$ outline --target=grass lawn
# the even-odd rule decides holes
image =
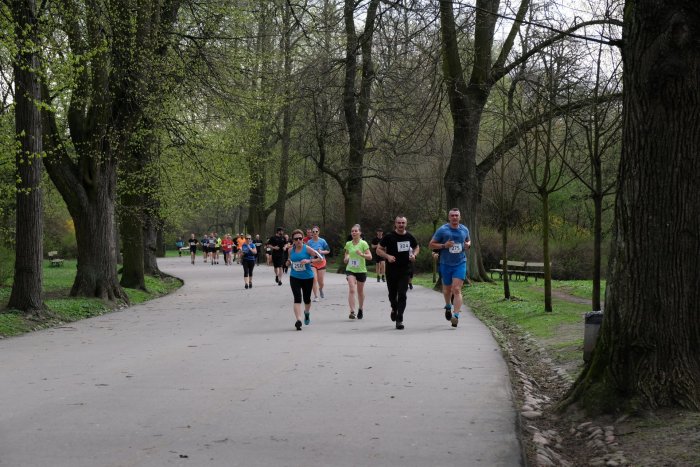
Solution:
[[[10,310],[0,311],[0,337],[6,337],[13,336],[62,323],[74,321],[104,314],[113,310],[113,306],[97,298],[70,297],[69,292],[74,280],[76,271],[76,260],[65,260],[63,267],[50,267],[48,261],[44,261],[44,297],[48,312],[46,316],[38,318],[27,317],[22,313]],[[151,277],[146,277],[146,286],[149,292],[133,289],[125,289],[131,304],[137,304],[166,294],[180,287],[182,282],[173,278],[167,278],[159,279]],[[11,281],[5,284],[0,285],[0,303],[4,307],[9,299],[11,291]]]

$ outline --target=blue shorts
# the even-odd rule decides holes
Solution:
[[[453,279],[458,279],[464,281],[466,278],[467,267],[466,262],[456,265],[448,265],[440,264],[440,271],[443,285],[452,285]]]

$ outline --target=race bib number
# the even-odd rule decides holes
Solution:
[[[356,259],[350,259],[349,264],[350,267],[357,268],[360,266],[360,260]]]
[[[461,253],[463,249],[463,245],[462,243],[458,243],[449,248],[449,252],[452,253]]]
[[[400,252],[409,252],[411,248],[410,247],[410,241],[406,241],[402,242],[397,242],[397,251]]]
[[[306,265],[300,262],[292,262],[292,268],[294,271],[301,272],[306,270]]]

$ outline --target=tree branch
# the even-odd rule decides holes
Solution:
[[[607,24],[621,24],[611,19],[604,19],[602,20],[593,20],[580,23],[575,25],[564,31],[560,31],[538,44],[508,65],[498,68],[494,65],[492,70],[491,79],[493,83],[497,82],[511,71],[516,68],[522,63],[527,61],[530,57],[549,46],[565,37],[573,36],[573,32],[581,28],[589,26]]]
[[[585,108],[596,103],[601,103],[614,101],[622,99],[622,93],[616,93],[604,96],[598,96],[569,103],[537,116],[511,128],[498,145],[492,149],[490,153],[477,165],[477,177],[482,183],[486,176],[500,159],[505,154],[511,149],[516,146],[522,135],[530,130],[552,118],[561,116],[571,112]]]

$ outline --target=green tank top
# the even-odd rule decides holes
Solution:
[[[349,254],[349,260],[346,267],[347,271],[358,273],[366,273],[367,271],[365,258],[357,253],[357,249],[364,253],[370,249],[368,243],[364,240],[360,240],[356,246],[352,240],[346,243],[344,248]]]

